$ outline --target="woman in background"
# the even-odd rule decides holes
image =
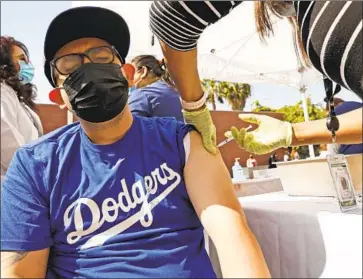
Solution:
[[[158,61],[153,55],[141,55],[134,58],[131,62],[135,68],[135,72],[133,82],[133,86],[130,91],[129,104],[132,113],[140,116],[149,117],[173,117],[179,121],[183,121],[182,109],[179,94],[175,89],[172,81],[170,78],[163,61]]]
[[[1,61],[0,71],[1,93],[0,95],[1,99],[1,182],[2,182],[13,155],[17,148],[28,142],[36,139],[43,134],[41,122],[36,112],[36,107],[34,101],[36,96],[35,87],[31,82],[34,75],[34,68],[29,59],[29,52],[25,45],[11,37],[1,36],[0,63]]]

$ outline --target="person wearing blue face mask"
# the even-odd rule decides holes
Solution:
[[[30,84],[34,76],[34,67],[31,63],[30,60],[28,63],[24,61],[20,60],[19,63],[18,61],[20,69],[18,74],[20,79],[23,84]]]
[[[35,87],[31,82],[34,76],[34,68],[29,59],[29,54],[25,45],[11,37],[1,36],[1,43],[0,58],[1,64],[0,69],[1,95],[1,182],[2,182],[13,155],[18,147],[38,138],[43,133],[42,126],[40,119],[36,112],[36,107],[34,101],[36,94]]]
[[[158,61],[153,55],[141,55],[134,58],[131,62],[135,69],[133,80],[133,85],[130,89],[129,107],[132,113],[144,117],[174,117],[176,120],[184,122],[180,98],[168,73],[165,65],[163,61]]]

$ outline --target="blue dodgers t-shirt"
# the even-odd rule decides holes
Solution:
[[[150,117],[173,117],[179,121],[184,122],[180,97],[177,91],[168,85],[163,81],[159,80],[143,88],[137,89],[131,92],[128,103],[130,107],[131,112],[139,116]]]
[[[1,224],[1,249],[10,251],[50,249],[47,278],[63,277],[70,278],[216,278],[204,245],[203,228],[189,199],[183,177],[183,170],[185,163],[184,137],[193,128],[172,119],[154,118],[144,118],[135,116],[131,128],[121,140],[111,145],[98,145],[92,144],[78,123],[61,128],[18,150],[8,170],[2,187]]]

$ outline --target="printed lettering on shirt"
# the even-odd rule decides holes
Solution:
[[[167,166],[167,163],[163,163],[148,175],[137,180],[131,187],[131,194],[125,179],[120,180],[121,190],[116,199],[112,197],[106,198],[102,203],[101,207],[93,200],[89,198],[80,198],[68,206],[64,214],[64,225],[66,229],[74,223],[75,231],[70,232],[67,236],[67,243],[72,244],[76,243],[83,237],[89,235],[100,229],[105,222],[110,223],[115,222],[118,216],[119,210],[126,213],[140,205],[140,209],[135,214],[131,216],[107,230],[94,235],[80,248],[85,249],[104,245],[103,244],[109,239],[125,231],[139,221],[142,226],[146,228],[152,225],[154,217],[151,210],[156,206],[172,192],[181,183],[181,176],[172,169]],[[85,210],[91,213],[91,225],[86,229],[83,222]],[[158,196],[154,197],[158,189],[159,185],[165,186],[171,182]]]

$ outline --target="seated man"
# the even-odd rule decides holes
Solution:
[[[129,32],[125,21],[117,14],[109,10],[93,7],[83,7],[68,10],[57,16],[49,26],[45,41],[45,72],[51,84],[62,88],[53,94],[60,94],[61,106],[71,110],[79,117],[80,122],[63,127],[19,149],[10,165],[2,187],[1,242],[1,278],[215,278],[210,261],[204,247],[203,226],[215,244],[224,277],[269,277],[269,272],[258,244],[248,226],[239,203],[234,193],[229,175],[220,155],[214,156],[204,150],[200,136],[192,127],[171,119],[133,117],[127,105],[128,83],[125,77],[130,75],[124,62],[129,46]]]

